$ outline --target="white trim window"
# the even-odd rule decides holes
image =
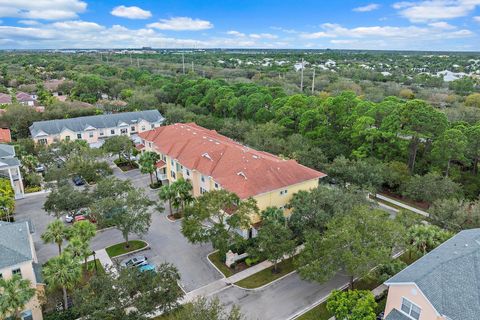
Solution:
[[[421,308],[416,305],[407,299],[403,297],[402,300],[401,310],[406,314],[413,319],[418,320],[420,317],[421,312]]]

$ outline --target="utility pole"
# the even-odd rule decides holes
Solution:
[[[311,87],[312,92],[312,96],[314,94],[315,86],[315,68],[313,68],[312,84],[312,89]]]
[[[182,66],[183,74],[185,74],[185,62],[184,53],[182,50]]]
[[[304,60],[302,57],[301,70],[301,78],[300,87],[302,93],[303,91],[303,84],[304,68]]]

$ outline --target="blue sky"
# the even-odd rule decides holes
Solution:
[[[480,51],[480,0],[359,1],[343,0],[335,1],[247,0],[239,1],[225,0],[221,1],[181,0],[134,1],[62,0],[0,0],[0,48],[8,49],[35,48],[119,48],[148,46],[158,48],[184,48],[188,47],[207,48],[339,48],[358,49],[453,50]]]

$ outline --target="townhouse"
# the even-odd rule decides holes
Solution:
[[[148,110],[144,111],[130,112],[90,116],[67,119],[63,119],[34,122],[29,128],[32,137],[35,142],[41,144],[50,144],[56,141],[67,140],[67,141],[80,140],[84,140],[93,146],[99,146],[107,138],[120,135],[135,136],[139,133],[159,127],[164,121],[164,117],[160,114],[158,110]]]
[[[317,187],[321,178],[327,175],[299,164],[294,160],[286,160],[265,152],[254,150],[219,134],[215,131],[206,129],[193,123],[177,124],[164,126],[138,134],[143,141],[139,148],[143,150],[156,152],[161,155],[161,160],[157,164],[158,172],[162,178],[171,182],[181,178],[188,179],[192,184],[194,197],[209,191],[219,189],[225,189],[238,195],[239,199],[255,198],[260,210],[270,207],[282,208],[288,214],[285,208],[293,194],[301,190],[309,190]],[[252,217],[252,223],[258,222],[260,217]]]
[[[389,288],[385,312],[385,320],[480,320],[480,228],[462,231],[385,282]]]
[[[29,279],[31,287],[36,289],[37,293],[24,307],[21,313],[21,320],[43,320],[40,298],[44,295],[44,285],[41,278],[41,269],[37,259],[33,241],[30,231],[29,226],[27,222],[16,223],[12,223],[0,221],[0,278],[9,279],[14,275],[18,275],[25,279]]]

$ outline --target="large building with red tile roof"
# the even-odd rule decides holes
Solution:
[[[293,160],[286,160],[265,152],[255,150],[219,134],[213,130],[209,130],[192,123],[186,124],[175,124],[156,128],[139,134],[144,146],[143,150],[154,151],[160,154],[162,161],[159,167],[165,178],[172,182],[182,177],[191,181],[195,197],[210,190],[225,189],[236,194],[243,200],[253,196],[261,210],[271,206],[284,208],[291,198],[293,194],[301,190],[307,190],[318,187],[319,179],[327,175],[302,165]]]

